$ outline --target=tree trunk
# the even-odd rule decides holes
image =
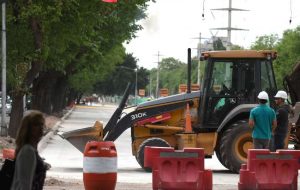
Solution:
[[[52,75],[48,73],[41,73],[39,77],[33,82],[33,86],[32,93],[33,94],[32,99],[32,109],[40,110],[41,111],[45,113],[50,114],[52,113],[51,96],[53,88],[55,81],[54,77],[50,76]]]
[[[58,96],[59,97],[64,95],[64,91],[65,89],[60,90],[63,87],[59,87],[58,88],[57,83],[64,83],[62,79],[60,78],[59,77],[60,73],[53,71],[49,71],[45,73],[43,73],[39,76],[38,80],[34,81],[33,86],[33,93],[34,95],[32,100],[33,104],[33,108],[36,109],[40,110],[45,113],[50,114],[57,111],[58,110],[54,111],[54,109],[53,100],[57,98],[55,97]],[[65,84],[63,84],[64,89],[65,87]]]
[[[75,96],[77,101],[77,104],[80,104],[80,101],[83,95],[83,93],[79,93],[77,94],[79,95]]]
[[[63,76],[59,78],[54,86],[55,91],[54,89],[52,92],[52,102],[53,108],[52,112],[60,115],[61,114],[63,109],[64,109],[66,100],[64,99],[66,98],[67,84],[66,77]]]
[[[24,91],[14,89],[17,91],[12,95],[13,98],[12,109],[11,113],[8,133],[11,137],[15,138],[17,133],[17,129],[19,128],[23,114],[24,110],[23,101],[23,97],[25,94],[25,90],[29,88],[39,73],[42,67],[43,63],[43,62],[41,58],[37,58],[31,62],[31,68],[26,74],[25,78],[22,82],[21,87]],[[42,52],[42,46],[43,42],[42,33],[42,27],[40,21],[36,18],[33,17],[29,19],[29,27],[31,28],[33,37],[33,41],[35,48],[36,52]],[[18,10],[17,4],[14,4],[15,10],[14,9],[14,14],[16,14]],[[31,4],[31,0],[28,0],[27,4]],[[17,2],[12,2],[15,3]]]
[[[12,137],[13,138],[15,138],[17,134],[17,131],[19,127],[21,124],[21,120],[23,116],[24,110],[24,105],[23,98],[24,94],[22,93],[14,93],[12,96],[12,108],[10,118],[8,131],[8,135]]]
[[[67,100],[67,105],[69,105],[73,102],[75,101],[77,94],[72,88],[69,92]]]

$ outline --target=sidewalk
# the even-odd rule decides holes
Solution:
[[[69,117],[69,116],[72,112],[74,108],[74,107],[67,110],[66,111],[66,112],[62,118],[57,122],[56,122],[54,126],[50,128],[49,132],[41,139],[38,145],[38,151],[41,152],[45,147],[46,149],[47,144],[51,138],[52,138],[54,134],[55,135],[60,125],[65,119]]]
[[[50,184],[46,182],[46,185],[44,186],[44,190],[66,190],[70,189],[75,190],[84,190],[84,188],[83,181],[74,181],[66,180],[69,182],[57,182],[53,184]],[[117,183],[116,185],[116,189],[114,190],[152,190],[152,185],[151,183],[147,183],[145,184],[137,182],[138,183]],[[219,184],[213,184],[213,190],[235,190],[237,189],[237,185]],[[63,179],[58,179],[61,180]]]

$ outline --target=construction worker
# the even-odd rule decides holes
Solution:
[[[256,149],[269,149],[269,145],[273,129],[277,126],[275,111],[267,105],[268,99],[269,99],[268,94],[264,91],[263,91],[259,93],[257,97],[259,102],[259,105],[251,110],[250,115],[249,122],[249,126],[254,129],[253,130],[252,135],[254,147]]]
[[[291,107],[287,104],[285,102],[287,99],[287,93],[284,91],[281,90],[277,92],[277,94],[273,97],[275,97],[275,101],[277,106],[276,110],[277,126],[274,132],[274,146],[273,144],[274,150],[272,151],[276,151],[278,149],[284,149],[285,145],[284,141],[288,133],[288,121],[289,113],[292,113],[292,111]]]

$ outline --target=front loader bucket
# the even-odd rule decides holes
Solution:
[[[99,141],[103,140],[103,123],[98,121],[96,121],[94,125],[94,126],[71,131],[60,134],[60,136],[68,141],[80,151],[81,151],[83,154],[86,143],[90,141]]]

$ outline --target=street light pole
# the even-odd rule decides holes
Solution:
[[[2,105],[1,124],[1,136],[4,135],[6,136],[7,135],[6,116],[6,0],[2,0],[2,94]]]
[[[160,97],[159,96],[159,74],[160,70],[159,72],[160,68],[159,57],[162,56],[158,50],[158,54],[156,55],[158,58],[157,65],[158,63],[157,70],[157,79],[156,83],[157,81],[156,88],[156,98]]]
[[[149,87],[150,85],[149,90],[149,96],[152,97],[152,82],[151,77],[151,73],[150,71],[149,78],[149,84],[150,82]]]
[[[138,74],[137,76],[138,68],[136,68],[135,71],[136,74],[135,79],[135,103],[137,106],[137,100],[138,88],[137,83],[138,85],[137,81],[138,83],[138,77],[137,79]]]

